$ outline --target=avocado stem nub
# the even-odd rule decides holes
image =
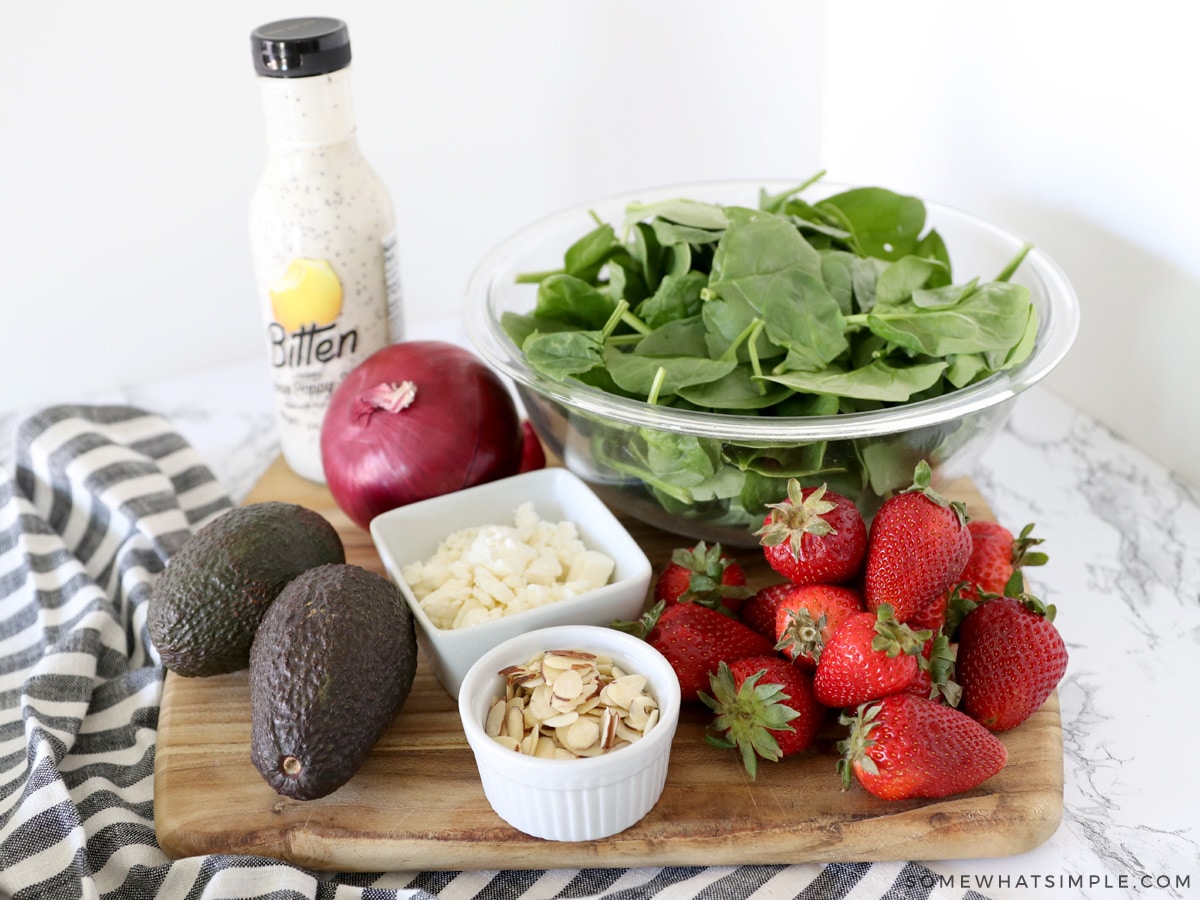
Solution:
[[[303,766],[300,760],[293,756],[289,755],[282,760],[282,768],[285,774],[292,777],[298,776],[303,771]]]

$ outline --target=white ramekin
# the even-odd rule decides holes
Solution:
[[[550,840],[579,841],[600,839],[627,829],[643,818],[657,802],[663,791],[681,704],[678,680],[667,659],[645,641],[607,627],[566,625],[540,629],[511,638],[482,656],[469,670],[458,693],[459,710],[467,740],[473,750],[486,797],[498,816],[523,833]],[[570,760],[534,758],[508,749],[486,734],[483,723],[494,699],[504,693],[504,682],[499,670],[509,665],[526,663],[535,653],[558,649],[576,649],[608,655],[627,672],[645,675],[660,708],[660,721],[638,742],[600,756]]]

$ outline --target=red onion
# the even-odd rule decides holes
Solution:
[[[394,508],[517,473],[522,461],[523,429],[514,401],[499,376],[471,351],[441,341],[410,341],[393,344],[377,351],[353,369],[331,397],[321,433],[321,448],[328,489],[341,510],[364,530],[374,516]]]
[[[518,471],[522,473],[544,468],[547,462],[542,444],[528,419],[522,422],[523,437],[522,442],[522,457]]]

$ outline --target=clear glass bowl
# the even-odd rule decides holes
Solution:
[[[611,394],[574,381],[556,382],[530,367],[499,323],[504,312],[529,313],[536,302],[537,285],[517,283],[518,274],[559,269],[565,249],[596,225],[593,216],[619,227],[629,203],[686,198],[756,207],[760,188],[772,192],[788,189],[790,183],[758,180],[673,185],[614,196],[567,210],[534,223],[498,246],[480,263],[469,284],[464,315],[468,334],[483,358],[512,380],[538,435],[566,467],[588,483],[612,508],[672,533],[733,546],[756,546],[753,532],[761,523],[722,499],[682,501],[671,495],[670,485],[654,485],[631,473],[650,445],[670,435],[693,437],[732,484],[749,473],[783,480],[794,474],[804,485],[824,484],[855,501],[868,520],[886,497],[910,484],[917,461],[928,460],[937,483],[965,475],[1011,414],[1017,396],[1044,378],[1066,356],[1078,331],[1079,305],[1069,280],[1054,261],[1035,246],[1024,259],[1012,280],[1027,286],[1041,322],[1034,350],[1021,365],[940,397],[870,412],[826,416],[774,417],[711,413],[660,406]],[[926,201],[927,226],[937,228],[949,250],[956,284],[975,277],[992,280],[1018,252],[1025,241],[1008,231],[957,210]],[[819,182],[802,193],[810,201],[847,189],[846,185]]]

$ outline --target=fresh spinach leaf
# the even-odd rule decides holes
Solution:
[[[643,263],[626,250],[613,255],[608,264],[609,279],[607,293],[613,301],[626,300],[634,309],[653,293],[646,280]]]
[[[845,397],[895,403],[905,402],[915,394],[936,385],[947,365],[945,361],[915,364],[908,366],[894,366],[881,359],[877,359],[868,365],[857,369],[847,370],[832,366],[819,372],[785,372],[764,376],[769,380],[803,392],[836,394]]]
[[[914,292],[926,286],[939,264],[932,260],[910,255],[901,258],[887,266],[879,274],[875,287],[875,302],[878,307],[889,306],[899,304],[912,298]]]
[[[993,371],[989,366],[983,354],[958,354],[949,358],[947,368],[944,374],[946,379],[953,387],[958,388],[964,387],[988,375]]]
[[[771,285],[781,272],[796,270],[806,272],[819,278],[821,273],[821,257],[788,221],[777,217],[765,217],[731,224],[717,245],[709,285],[711,294],[728,299],[740,299],[757,311],[761,311],[761,304]]]
[[[665,396],[677,393],[681,387],[709,382],[721,378],[737,367],[734,360],[717,360],[687,356],[647,356],[637,353],[627,353],[609,348],[603,353],[603,361],[614,381],[623,389],[631,393],[649,397],[656,389],[659,396]]]
[[[568,331],[573,330],[577,327],[561,320],[540,318],[531,314],[522,314],[508,311],[501,314],[501,327],[516,346],[520,347],[529,336],[537,331],[546,332]]]
[[[716,243],[723,232],[724,228],[716,229],[699,228],[691,225],[686,225],[660,218],[652,219],[651,225],[660,244],[668,246]]]
[[[739,298],[728,300],[720,298],[709,298],[703,304],[701,315],[707,329],[706,340],[710,357],[723,358],[733,351],[735,360],[748,363],[752,355],[760,360],[767,360],[783,355],[785,349],[771,342],[761,328],[755,329],[762,321],[760,314],[745,301]]]
[[[830,212],[841,221],[861,255],[892,261],[915,252],[920,241],[926,218],[925,205],[920,199],[877,187],[864,187],[847,190],[824,199],[815,204],[818,209]]]
[[[980,286],[951,306],[921,307],[910,301],[876,309],[866,316],[867,325],[873,333],[915,354],[942,357],[958,354],[991,351],[1007,351],[1019,342],[1026,332],[1029,306],[1027,288],[1014,283],[991,282]]]
[[[708,231],[720,231],[728,226],[729,221],[726,209],[717,204],[685,198],[679,198],[651,203],[632,202],[626,207],[625,226],[628,227],[648,219],[659,218],[681,225]]]
[[[860,312],[864,312],[873,308],[876,302],[877,280],[888,264],[886,261],[875,258],[855,257],[851,270],[852,281],[856,303]]]
[[[663,277],[654,294],[642,302],[637,308],[637,315],[651,327],[657,327],[673,320],[692,317],[700,314],[702,307],[701,293],[709,279],[702,273],[688,271],[682,274],[668,274]]]
[[[937,229],[926,230],[925,205],[918,199],[881,188],[856,188],[810,203],[801,195],[822,174],[774,195],[760,190],[757,206],[721,205],[685,198],[629,205],[619,231],[602,221],[566,248],[562,269],[518,275],[518,281],[538,284],[536,301],[530,313],[504,313],[500,324],[534,368],[559,381],[573,379],[612,394],[690,409],[769,417],[835,416],[916,401],[966,386],[1026,360],[1036,344],[1039,318],[1026,290],[1010,279],[1031,247],[1024,245],[993,281],[953,282],[949,250]],[[910,476],[916,458],[932,458],[970,436],[934,427],[911,441],[915,458],[888,450],[894,442],[861,441],[749,447],[646,429],[619,430],[606,425],[593,433],[594,465],[618,479],[637,479],[664,509],[723,523],[751,525],[761,520],[764,503],[779,500],[789,476],[823,480],[834,489],[890,491]]]
[[[855,311],[854,302],[854,262],[858,257],[846,250],[827,249],[820,252],[821,264],[821,277],[830,293],[834,296],[843,315],[850,315]]]
[[[569,247],[564,256],[565,273],[588,282],[593,282],[601,269],[610,257],[621,249],[621,244],[617,239],[612,224],[602,223]]]
[[[1011,368],[1025,361],[1032,352],[1035,346],[1038,329],[1038,320],[1036,307],[1031,304],[1028,308],[1028,313],[1024,332],[1018,342],[1006,352],[1002,350],[991,351],[985,354],[993,368],[1000,370]]]
[[[772,342],[788,351],[785,364],[788,369],[820,370],[847,349],[845,318],[838,303],[820,278],[798,269],[792,269],[781,273],[767,285],[761,301],[761,311],[766,333]]]
[[[629,254],[641,265],[641,273],[648,290],[653,293],[656,289],[664,273],[664,251],[656,236],[652,227],[645,223],[637,223],[630,230]]]
[[[535,314],[538,318],[557,320],[575,325],[584,329],[600,329],[608,319],[616,305],[613,299],[590,284],[573,275],[557,274],[543,279],[538,286]]]
[[[936,229],[932,229],[921,238],[915,249],[914,255],[933,260],[941,264],[942,269],[933,271],[929,284],[930,288],[952,283],[952,271],[949,253],[942,237]]]
[[[681,387],[677,394],[696,407],[724,411],[741,411],[765,409],[775,406],[793,392],[784,385],[769,385],[758,379],[751,366],[743,364],[738,366],[725,375],[713,381]]]
[[[632,351],[643,356],[657,357],[672,356],[706,356],[707,350],[705,339],[706,329],[700,315],[671,320],[655,328],[649,333],[639,339]]]
[[[603,365],[603,339],[599,332],[589,331],[566,331],[550,333],[533,332],[522,343],[522,350],[529,363],[538,371],[559,382],[573,375],[580,375]]]

